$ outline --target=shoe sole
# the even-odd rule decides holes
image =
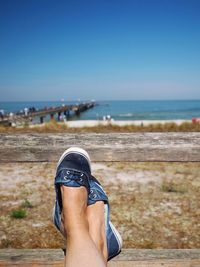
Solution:
[[[119,246],[119,249],[118,254],[121,250],[122,244],[123,242],[121,236],[115,227],[112,223],[113,222],[109,221],[110,226],[115,236]]]
[[[105,226],[106,230],[108,226],[107,224],[109,224],[116,239],[119,247],[119,249],[116,255],[114,256],[112,257],[114,257],[120,253],[122,246],[123,242],[121,236],[115,227],[109,219],[108,217],[109,215],[108,204],[105,204],[104,207],[105,211],[104,216],[105,214]]]
[[[61,156],[57,164],[56,171],[57,172],[58,167],[65,157],[69,154],[73,153],[78,154],[82,156],[87,160],[89,165],[90,171],[91,173],[91,161],[89,155],[84,149],[77,147],[70,147],[69,149],[65,150],[63,154]]]

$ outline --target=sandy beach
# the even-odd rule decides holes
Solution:
[[[30,129],[31,131],[48,132],[60,132],[64,131],[75,132],[136,132],[160,132],[158,131],[165,132],[188,132],[192,131],[199,132],[200,130],[200,125],[199,121],[193,122],[190,120],[70,120],[58,121],[53,120],[40,124],[35,124],[30,123],[26,125],[15,125],[14,127],[6,128],[10,131],[13,132],[21,129],[21,131]],[[5,132],[5,127],[0,127],[0,132]]]
[[[112,120],[108,121],[98,120],[76,120],[72,121],[66,121],[65,123],[68,127],[73,128],[89,127],[104,126],[110,125],[123,127],[124,126],[128,126],[132,125],[139,126],[146,126],[159,124],[174,123],[177,125],[180,125],[185,122],[192,122],[189,120]]]

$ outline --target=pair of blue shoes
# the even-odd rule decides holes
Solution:
[[[98,201],[103,201],[105,204],[105,220],[106,224],[105,228],[107,242],[108,254],[108,261],[120,253],[122,245],[122,240],[120,235],[116,229],[110,221],[110,210],[108,198],[101,185],[95,177],[91,175],[91,169],[90,158],[87,152],[80,148],[76,147],[72,147],[65,151],[61,157],[58,162],[56,171],[55,184],[56,198],[52,216],[53,222],[59,231],[66,237],[64,232],[64,228],[61,220],[62,206],[62,200],[60,188],[60,185],[63,185],[71,187],[76,187],[85,186],[88,192],[88,205],[92,205]]]

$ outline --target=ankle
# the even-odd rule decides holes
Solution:
[[[86,215],[87,203],[87,191],[85,187],[73,188],[71,187],[61,186],[62,201],[63,205],[62,216],[62,221],[65,231],[69,235],[76,233],[76,231],[82,231],[87,230],[88,232],[88,223]]]
[[[107,245],[106,245],[104,237],[102,237],[104,236],[100,237],[94,240],[93,238],[93,241],[95,244],[99,252],[104,256],[105,252],[106,254],[107,249]]]

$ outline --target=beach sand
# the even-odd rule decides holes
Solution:
[[[111,210],[111,219],[118,229],[122,236],[124,243],[124,248],[200,248],[200,211],[200,179],[199,175],[200,163],[113,163],[92,163],[93,174],[99,178],[110,198]],[[62,237],[57,231],[51,222],[51,212],[54,201],[54,174],[56,163],[0,163],[0,248],[12,247],[13,248],[59,248],[65,245]],[[26,217],[19,219],[11,217],[12,211],[22,209],[26,211]]]
[[[76,120],[72,121],[66,121],[65,123],[68,127],[73,128],[89,127],[104,126],[111,125],[124,127],[123,126],[135,125],[138,126],[146,126],[154,124],[159,124],[174,123],[178,125],[180,125],[185,122],[192,122],[189,120],[116,120],[118,121],[113,120],[109,121],[97,120]]]

